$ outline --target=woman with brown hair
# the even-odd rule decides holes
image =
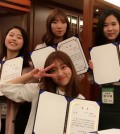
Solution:
[[[84,96],[81,95],[81,90],[78,77],[77,76],[76,71],[72,62],[69,56],[63,52],[59,51],[55,51],[49,55],[45,63],[45,69],[41,69],[37,68],[28,73],[17,78],[13,80],[9,81],[9,83],[2,85],[1,85],[0,89],[3,94],[10,99],[16,102],[21,102],[25,101],[32,102],[32,106],[30,115],[27,126],[25,132],[25,134],[32,134],[32,132],[35,116],[36,109],[38,100],[39,92],[40,88],[41,88],[47,91],[63,95],[75,98],[79,98],[84,99]],[[30,80],[35,79],[33,78],[41,79],[42,84],[28,83],[26,83]]]
[[[67,16],[63,10],[59,9],[54,9],[54,11],[53,9],[47,18],[46,23],[46,33],[43,35],[43,39],[42,37],[43,44],[41,44],[37,45],[35,49],[38,49],[43,47],[55,45],[56,46],[59,42],[64,40],[70,37],[71,36],[70,31],[70,26],[69,21],[67,17]]]

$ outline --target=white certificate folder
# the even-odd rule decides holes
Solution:
[[[23,64],[23,58],[22,57],[19,57],[5,61],[2,61],[0,65],[0,72],[1,70],[0,79],[0,84],[6,83],[7,82],[19,76],[21,76]],[[3,95],[0,91],[0,96],[4,96]]]
[[[0,83],[2,83],[2,84],[7,82],[12,79],[17,78],[15,77],[21,76],[22,69],[23,65],[23,58],[22,57],[19,57],[5,61],[1,64],[1,70]]]
[[[85,56],[80,42],[78,38],[76,37],[72,37],[70,38],[69,38],[59,43],[58,44],[56,48],[57,50],[62,51],[68,54],[72,61],[74,65],[78,75],[83,73],[87,72],[88,68],[88,64]],[[40,68],[44,68],[44,65],[45,61],[50,53],[54,52],[55,50],[56,49],[50,46],[48,47],[47,47],[33,51],[31,55],[31,58],[33,62],[35,68],[39,67]]]
[[[119,45],[115,45],[112,43],[108,43],[110,44],[107,44],[99,46],[93,47],[90,52],[92,63],[93,61],[93,68],[94,66],[93,71],[94,79],[97,84],[104,84],[108,83],[117,82],[120,80],[120,70],[119,53],[120,53],[119,49]]]
[[[44,92],[40,94],[37,111],[36,114],[35,122],[34,126],[33,131],[34,134],[64,134],[65,131],[66,133],[67,134],[85,134],[88,132],[98,131],[99,110],[99,106],[96,102],[78,99],[71,99],[64,96],[44,91]],[[68,101],[71,100],[70,102]]]

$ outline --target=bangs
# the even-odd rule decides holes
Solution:
[[[48,57],[46,61],[45,66],[46,67],[52,64],[55,60],[59,61],[60,60],[61,61],[69,67],[72,68],[70,67],[71,65],[71,61],[70,57],[66,54],[60,51],[56,51],[56,52],[51,53]]]
[[[63,21],[67,22],[67,20],[65,16],[61,14],[56,14],[53,18],[53,20],[51,21],[59,20],[59,19]]]

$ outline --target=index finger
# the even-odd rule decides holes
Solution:
[[[52,64],[42,70],[47,71],[49,70],[55,66],[54,63]]]

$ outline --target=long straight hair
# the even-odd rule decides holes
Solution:
[[[78,77],[74,66],[73,63],[70,58],[67,54],[61,51],[56,51],[52,53],[48,56],[48,57],[45,63],[45,66],[43,67],[46,67],[53,63],[56,60],[60,60],[70,68],[72,72],[72,77],[71,77],[69,82],[65,87],[65,95],[71,97],[76,97],[80,94],[81,90],[80,83],[78,79]],[[43,86],[45,90],[51,92],[56,93],[57,88],[57,84],[51,79],[53,78],[45,77],[40,80],[43,82]],[[47,72],[50,73],[50,70]]]
[[[63,38],[64,39],[66,39],[70,37],[71,36],[70,25],[69,21],[67,17],[67,16],[63,10],[59,9],[56,9],[52,10],[52,11],[49,15],[46,22],[46,30],[47,30],[42,39],[42,41],[46,43],[48,45],[46,46],[51,46],[53,43],[54,39],[54,35],[51,29],[51,24],[55,19],[57,17],[63,17],[65,22],[67,23],[67,27],[66,32]]]

